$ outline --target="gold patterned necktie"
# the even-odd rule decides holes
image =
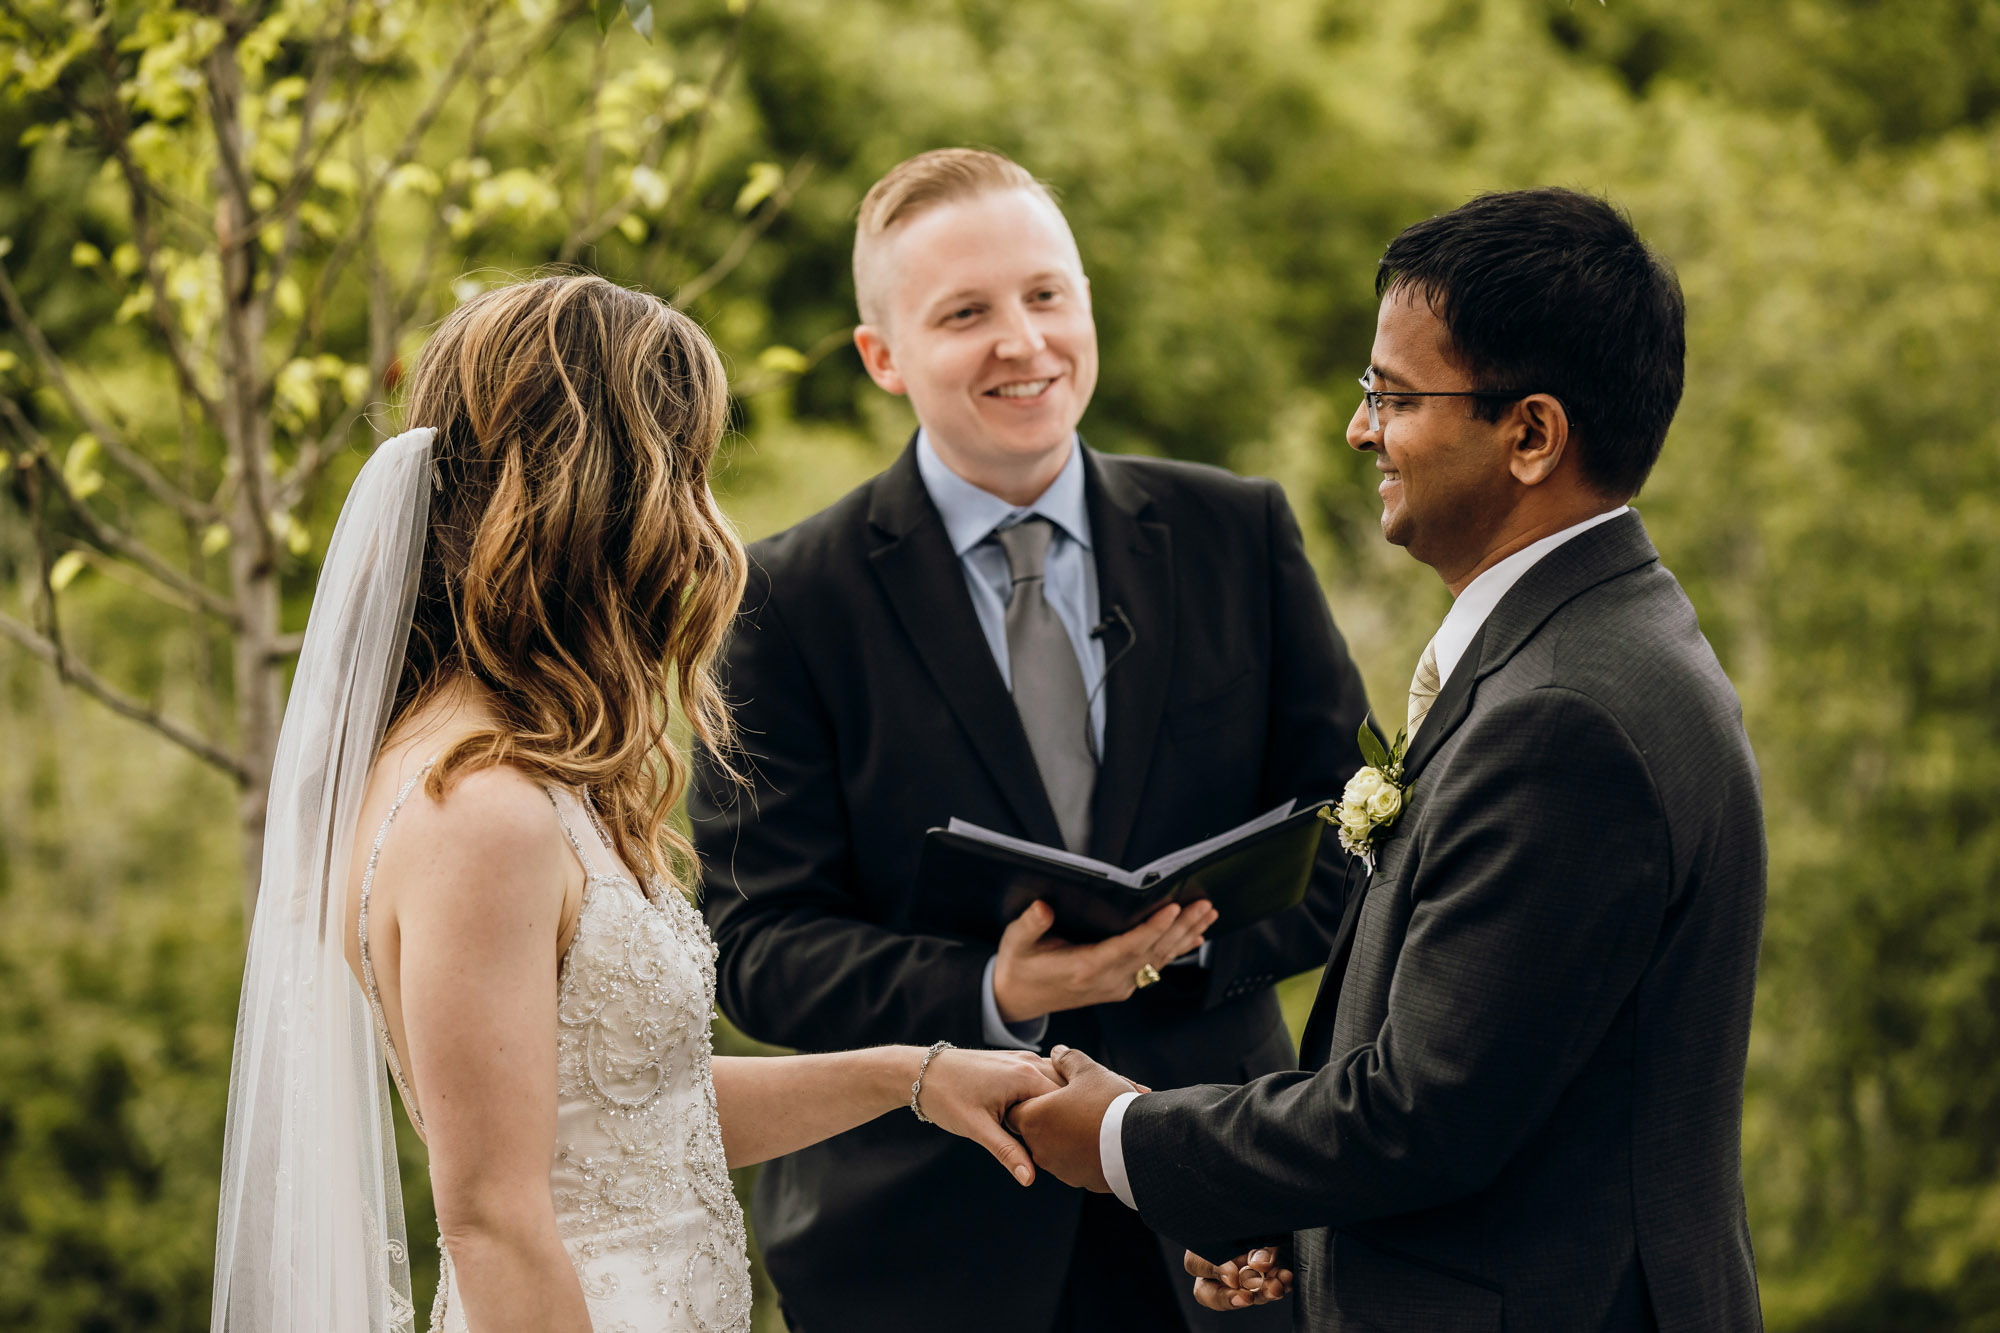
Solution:
[[[1441,688],[1434,638],[1424,649],[1410,686],[1406,727],[1407,741],[1413,743],[1416,733],[1434,704]]]

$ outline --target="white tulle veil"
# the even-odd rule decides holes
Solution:
[[[368,1005],[345,960],[346,887],[361,798],[387,726],[406,647],[422,561],[430,495],[432,430],[417,428],[382,444],[362,468],[339,517],[315,593],[271,775],[260,890],[251,930],[238,1017],[223,1160],[211,1329],[216,1333],[373,1333],[415,1325],[388,1081]]]

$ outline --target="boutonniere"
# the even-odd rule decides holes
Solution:
[[[1408,737],[1403,732],[1386,748],[1365,720],[1358,732],[1359,747],[1367,764],[1347,782],[1336,814],[1332,807],[1321,807],[1319,816],[1338,830],[1342,848],[1361,859],[1372,875],[1378,843],[1403,812],[1409,788],[1403,780],[1403,763]]]

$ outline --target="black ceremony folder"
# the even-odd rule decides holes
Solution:
[[[919,886],[923,900],[941,909],[956,931],[990,940],[1037,899],[1047,902],[1056,914],[1051,934],[1076,942],[1091,942],[1124,932],[1167,903],[1212,900],[1220,915],[1207,934],[1212,937],[1297,905],[1304,897],[1326,825],[1317,815],[1323,803],[1286,803],[1247,823],[1132,870],[991,831],[954,819],[949,827],[927,831],[920,859]]]

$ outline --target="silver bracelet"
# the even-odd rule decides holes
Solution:
[[[930,1046],[924,1054],[916,1079],[911,1086],[910,1108],[920,1122],[930,1124],[935,1123],[921,1108],[919,1100],[928,1069],[934,1058],[944,1050],[957,1049],[953,1043],[941,1040]]]

